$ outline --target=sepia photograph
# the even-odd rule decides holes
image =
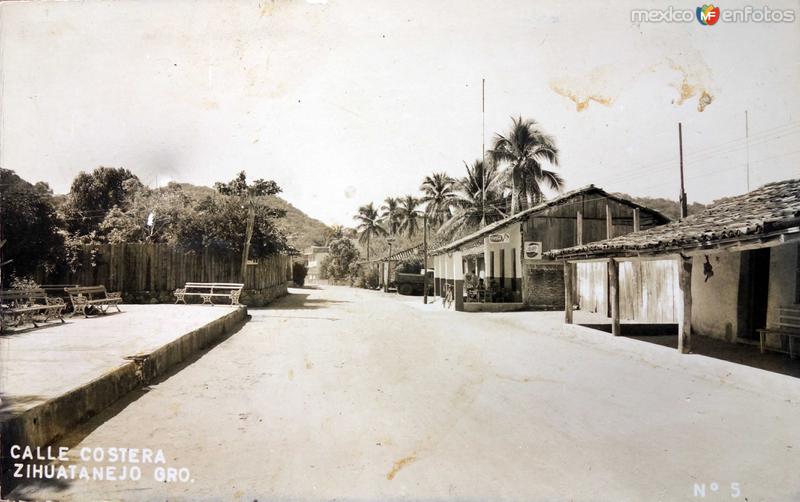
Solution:
[[[800,501],[800,0],[701,2],[639,0],[0,0],[0,500],[17,501]]]

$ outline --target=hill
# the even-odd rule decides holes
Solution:
[[[679,220],[680,210],[680,206],[677,201],[665,198],[638,197],[623,193],[616,193],[615,195],[629,199],[643,206],[657,210],[674,221]],[[706,208],[706,205],[695,202],[688,205],[688,215],[694,214]]]
[[[271,196],[267,198],[269,206],[286,211],[286,216],[275,223],[285,233],[290,244],[296,249],[301,252],[306,248],[313,245],[319,245],[325,242],[330,231],[329,227],[322,222],[309,216],[279,196]],[[217,194],[213,188],[185,183],[177,183],[181,189],[194,198]]]

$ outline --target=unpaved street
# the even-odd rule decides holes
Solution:
[[[676,500],[799,500],[800,432],[800,386],[795,379],[696,356],[680,356],[672,349],[561,324],[562,313],[477,314],[446,312],[438,305],[422,306],[419,299],[340,287],[296,290],[267,309],[251,309],[252,320],[235,334],[174,375],[118,407],[116,415],[103,415],[71,439],[78,447],[125,447],[162,449],[170,466],[189,468],[192,480],[184,483],[85,481],[18,490],[15,495],[72,499],[212,499],[216,500],[359,499]],[[695,484],[706,486],[706,498],[694,497]]]

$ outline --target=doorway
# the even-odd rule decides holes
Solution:
[[[739,338],[754,340],[759,340],[758,329],[766,328],[769,290],[770,255],[770,247],[743,252],[740,280],[740,326]]]

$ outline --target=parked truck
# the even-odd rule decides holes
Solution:
[[[423,294],[423,289],[424,277],[422,273],[403,273],[399,272],[395,274],[395,280],[398,293],[402,295],[415,295],[419,296]],[[433,294],[433,271],[429,269],[427,283],[429,296]]]

